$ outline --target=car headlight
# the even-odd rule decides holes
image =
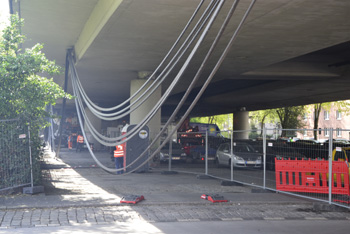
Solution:
[[[161,152],[160,153],[160,159],[163,159],[168,155]]]
[[[187,156],[187,154],[185,153],[181,153],[182,158],[183,157]]]
[[[238,156],[237,156],[232,157],[236,160],[243,160],[243,158]]]
[[[259,156],[257,157],[257,161],[262,160],[262,158],[263,157]]]

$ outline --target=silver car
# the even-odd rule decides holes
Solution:
[[[244,168],[261,168],[262,166],[262,155],[255,150],[251,145],[244,143],[234,143],[233,146],[233,151],[231,156],[231,143],[224,143],[219,146],[219,147],[216,153],[216,162],[217,166],[225,165],[227,166],[231,166],[231,158],[233,163],[233,167]]]

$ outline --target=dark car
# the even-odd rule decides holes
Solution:
[[[306,158],[305,155],[299,152],[293,147],[285,143],[277,142],[267,142],[266,153],[266,169],[269,170],[275,170],[275,158],[279,159],[283,159],[300,160],[304,158]]]
[[[172,160],[175,161],[186,161],[187,157],[187,155],[185,151],[182,147],[181,144],[174,142],[172,142]],[[160,154],[160,160],[161,162],[165,162],[169,160],[169,143],[166,143],[164,147],[161,149]]]
[[[196,160],[203,160],[205,158],[206,152],[206,146],[204,145],[198,145],[196,146],[191,146],[190,151],[190,155],[191,159]],[[209,147],[208,148],[208,160],[214,160],[215,158],[216,153],[216,149]]]
[[[314,159],[321,158],[325,159],[328,158],[328,148],[325,147],[324,144],[316,140],[297,140],[299,141],[287,143],[289,144],[288,145],[292,147],[294,150],[303,155],[307,158]]]

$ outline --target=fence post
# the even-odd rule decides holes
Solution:
[[[169,164],[168,162],[169,169],[167,170],[171,171],[171,167],[172,155],[172,140],[170,140],[169,143],[169,162],[168,160]]]
[[[48,142],[50,142],[51,152],[55,152],[55,140],[53,126],[53,120],[51,116],[50,118],[50,124],[49,131],[50,129],[49,134],[50,138],[51,136],[51,141]],[[52,105],[50,103],[50,115],[53,115]]]
[[[263,189],[266,189],[266,162],[267,164],[266,157],[266,129],[264,125],[263,128],[263,163],[264,161],[263,166]]]
[[[329,187],[328,185],[329,191],[329,204],[333,203],[332,202],[332,190],[333,182],[332,165],[332,160],[333,142],[333,128],[331,128],[330,131],[330,135],[328,143],[329,143],[329,150],[328,154],[329,170],[328,174],[329,176],[328,180]]]
[[[205,146],[205,175],[208,175],[208,128],[206,131],[206,134],[205,143],[206,141]]]
[[[28,124],[28,133],[29,149],[30,164],[31,178],[31,185],[32,189],[34,187],[33,178],[33,170],[32,159],[31,144],[30,128],[30,124]]]
[[[233,181],[233,159],[232,161],[233,153],[233,131],[232,129],[231,136],[231,145],[230,149],[231,163],[231,181]]]

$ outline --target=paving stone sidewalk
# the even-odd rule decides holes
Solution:
[[[47,170],[47,182],[45,194],[29,195],[4,196],[0,197],[0,229],[31,227],[110,224],[121,222],[141,221],[152,222],[186,222],[219,221],[276,220],[350,220],[350,211],[346,209],[323,210],[315,209],[314,203],[304,199],[295,198],[281,194],[270,193],[254,194],[249,186],[221,186],[219,180],[199,180],[193,175],[184,174],[170,175],[162,175],[158,172],[142,174],[131,174],[127,176],[117,176],[106,173],[98,168],[81,168],[70,165],[64,165],[60,168]],[[225,196],[229,202],[219,203],[213,203],[200,198],[201,193],[211,194],[219,193]],[[136,204],[121,204],[120,199],[127,194],[143,194],[146,199]],[[89,159],[85,155],[66,152],[63,156],[81,163],[83,157]],[[53,160],[49,157],[48,162],[53,166],[62,165],[62,161]],[[87,160],[86,165],[91,164]]]
[[[150,222],[189,222],[212,221],[235,221],[258,220],[272,220],[276,221],[291,220],[350,220],[350,212],[344,211],[321,212],[313,210],[312,206],[298,205],[282,205],[260,204],[243,205],[231,204],[217,204],[195,205],[145,205],[139,204],[137,205],[107,206],[99,207],[88,207],[54,208],[0,210],[0,228],[4,229],[13,228],[33,227],[56,226],[82,225],[87,224],[91,225],[106,224],[110,224],[118,222],[128,222],[140,220]]]

